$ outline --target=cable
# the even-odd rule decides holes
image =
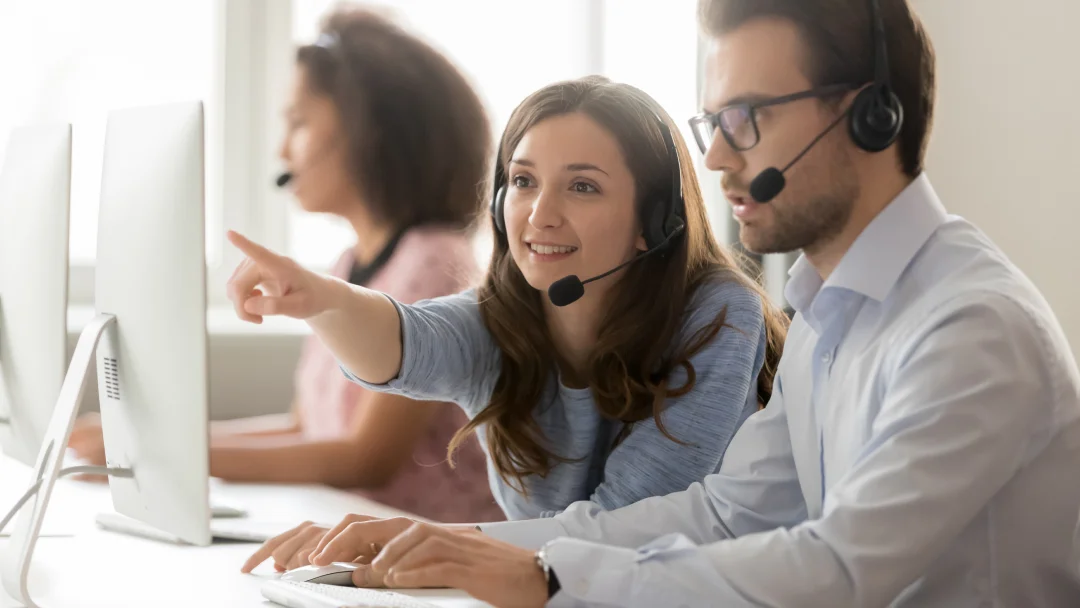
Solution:
[[[75,474],[89,474],[106,475],[121,478],[134,478],[134,471],[130,468],[111,468],[106,466],[84,465],[77,465],[64,468],[59,471],[58,477],[64,477]],[[4,531],[7,525],[29,500],[38,493],[44,481],[39,479],[28,489],[20,499],[16,501],[15,506],[0,521],[0,532]]]
[[[0,519],[0,532],[3,532],[9,522],[21,509],[24,504],[39,491],[42,484],[42,480],[37,480],[27,491],[15,504],[15,505],[1,521]]]

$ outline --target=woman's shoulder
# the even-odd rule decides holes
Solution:
[[[401,238],[385,268],[373,279],[371,287],[384,292],[405,303],[454,294],[464,290],[476,284],[480,277],[473,242],[469,235],[459,230],[436,227],[419,227],[408,230]]]
[[[712,322],[722,313],[725,319],[725,324],[748,329],[756,329],[763,324],[765,303],[759,290],[746,283],[745,279],[728,272],[719,272],[702,281],[690,298],[686,316],[687,326],[696,327]]]
[[[768,335],[766,320],[766,296],[744,277],[719,274],[700,283],[686,314],[677,348],[694,363],[699,381],[706,394],[718,394],[725,389],[715,384],[726,382],[731,375],[747,370],[759,370],[767,353]],[[671,381],[677,387],[683,377],[677,376]],[[683,370],[676,368],[673,374],[682,374]]]
[[[402,236],[393,257],[405,260],[416,260],[441,264],[451,263],[462,268],[475,268],[477,264],[473,237],[469,232],[459,229],[440,226],[419,226],[407,230]]]

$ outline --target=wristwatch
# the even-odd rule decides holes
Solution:
[[[561,589],[560,583],[556,574],[551,568],[547,558],[547,544],[537,552],[535,557],[538,568],[543,572],[548,589],[548,600],[552,599]]]

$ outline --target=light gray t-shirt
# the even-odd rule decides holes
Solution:
[[[694,295],[676,339],[680,347],[726,308],[725,327],[690,360],[696,375],[694,388],[682,397],[671,398],[661,416],[667,431],[685,444],[677,443],[661,434],[652,418],[636,423],[628,437],[611,449],[622,423],[601,417],[590,390],[565,387],[554,372],[534,415],[550,449],[573,462],[557,463],[546,477],[526,477],[527,498],[502,481],[489,459],[489,479],[494,497],[510,519],[549,517],[577,501],[590,500],[608,510],[628,505],[648,497],[680,491],[718,470],[729,442],[743,421],[758,408],[757,379],[765,358],[766,338],[761,299],[755,292],[732,280],[704,284]],[[423,400],[454,401],[472,418],[488,405],[501,370],[501,353],[481,318],[475,290],[407,305],[395,302],[402,323],[403,359],[398,377],[385,385],[368,384],[345,370],[346,376],[367,388]],[[671,374],[669,387],[684,386],[688,375],[680,365]],[[487,449],[483,425],[478,431],[482,445]]]

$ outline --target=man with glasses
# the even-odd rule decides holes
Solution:
[[[482,525],[482,531],[457,531],[399,520],[345,522],[324,539],[330,556],[356,559],[356,547],[378,546],[377,559],[354,577],[358,584],[456,586],[497,605],[532,606],[882,606],[1080,606],[1076,535],[1080,496],[1080,376],[1062,330],[1040,293],[981,232],[961,218],[947,215],[923,169],[934,101],[934,56],[929,40],[904,0],[808,0],[701,0],[701,21],[712,42],[707,63],[706,112],[690,121],[709,168],[720,172],[746,248],[763,253],[802,250],[786,292],[796,312],[768,407],[748,420],[729,446],[720,472],[682,492],[607,512],[585,501],[550,519]],[[870,36],[873,8],[881,18],[877,37]],[[875,53],[874,39],[884,40],[887,53]]]

